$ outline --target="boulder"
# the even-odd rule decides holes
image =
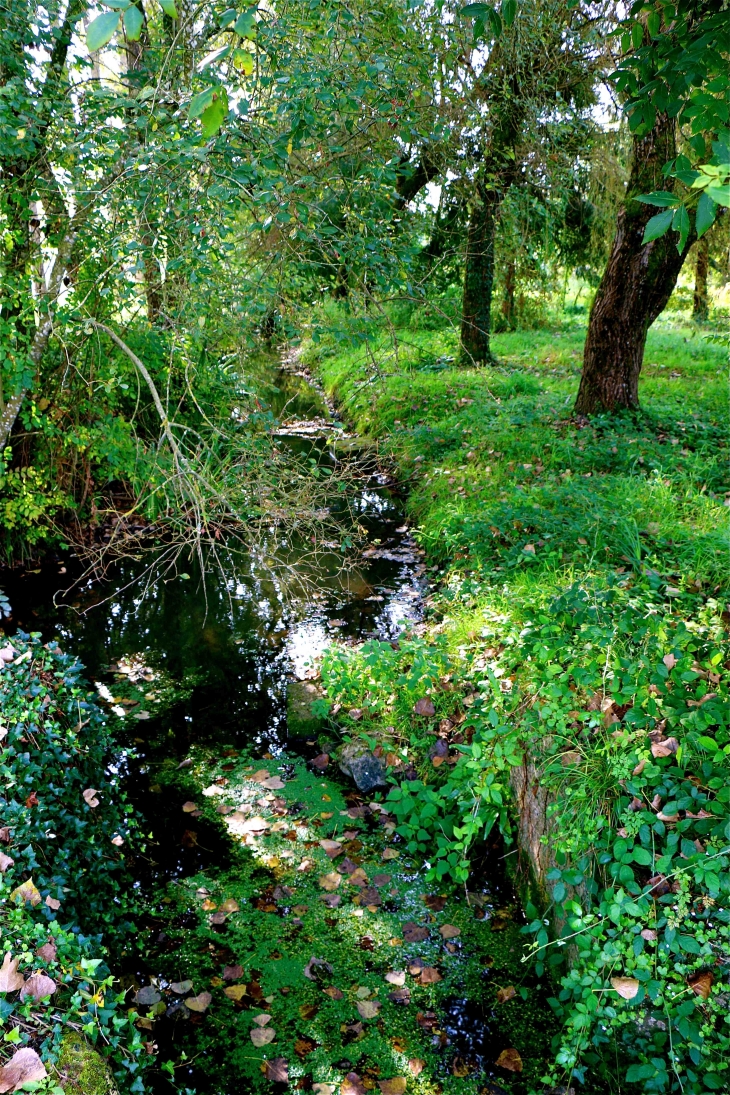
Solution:
[[[318,684],[311,680],[289,681],[287,688],[287,722],[288,734],[290,738],[314,738],[325,725],[326,721],[324,716],[319,712],[322,706],[321,701],[323,697],[322,691]]]
[[[75,1032],[67,1031],[63,1036],[60,1055],[57,1066],[59,1083],[66,1095],[118,1095],[118,1091],[107,1063],[97,1050],[92,1047],[82,1036]]]
[[[339,751],[338,760],[338,765],[341,771],[352,778],[359,790],[367,793],[379,787],[388,786],[385,777],[385,769],[380,759],[373,754],[363,742],[352,741],[343,745]]]

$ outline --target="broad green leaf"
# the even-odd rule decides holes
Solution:
[[[224,87],[220,86],[214,90],[213,100],[201,116],[202,129],[203,137],[207,138],[216,135],[228,113],[228,100],[226,91]]]
[[[517,4],[516,0],[502,0],[501,10],[502,14],[502,18],[506,26],[510,26],[513,24],[516,17],[517,9]]]
[[[645,244],[661,237],[668,231],[672,223],[673,215],[673,211],[669,209],[651,218],[645,228],[642,243]]]
[[[232,58],[234,67],[248,77],[252,74],[254,65],[254,56],[248,49],[236,49],[233,54]]]
[[[177,19],[178,16],[174,0],[159,0],[160,5],[165,15],[173,19]]]
[[[248,11],[241,14],[233,27],[233,31],[242,38],[248,38],[255,32],[256,26],[256,21],[253,13]]]
[[[682,203],[675,211],[671,227],[679,233],[679,238],[677,242],[678,251],[681,253],[685,246],[690,230],[690,218],[686,206]]]
[[[659,191],[646,195],[639,195],[636,200],[645,204],[662,207],[677,206],[679,203],[679,198],[675,195],[665,191]]]
[[[237,16],[237,11],[232,8],[226,10],[220,18],[219,23],[220,28],[224,29],[236,20]]]
[[[86,39],[89,51],[94,52],[100,49],[109,42],[118,28],[120,21],[120,14],[113,12],[106,12],[94,19],[88,28]]]
[[[213,103],[213,96],[216,89],[213,87],[208,87],[194,96],[190,104],[188,111],[189,117],[193,119],[201,116],[206,109]]]
[[[123,19],[125,34],[129,41],[135,41],[139,40],[144,23],[144,17],[138,6],[131,6],[124,12]]]
[[[715,185],[708,186],[705,193],[716,203],[725,207],[730,207],[730,185],[725,184],[721,186]]]
[[[642,45],[644,32],[643,27],[639,22],[632,24],[631,31],[631,41],[634,49],[638,49]]]
[[[696,213],[696,230],[698,238],[702,236],[711,226],[715,221],[717,206],[715,202],[706,191],[700,195]],[[701,744],[704,739],[700,739]]]
[[[494,35],[497,37],[501,34],[503,28],[501,16],[499,14],[495,9],[490,8],[487,15],[489,24]]]
[[[198,66],[198,70],[202,71],[217,61],[225,58],[229,53],[231,49],[231,45],[226,45],[226,46],[207,54],[202,60]]]
[[[648,13],[647,22],[647,27],[652,38],[656,38],[659,34],[661,23],[661,17],[657,11],[652,11]]]
[[[130,7],[132,0],[104,0],[106,6],[118,10],[124,11]]]
[[[467,5],[460,10],[460,14],[465,17],[486,19],[488,17],[488,13],[493,10],[490,5],[483,3],[473,3]]]

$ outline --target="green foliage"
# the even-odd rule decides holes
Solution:
[[[0,770],[5,789],[2,822],[11,859],[2,876],[3,932],[6,950],[19,959],[21,973],[44,971],[58,984],[51,1006],[19,1001],[16,992],[5,994],[0,1007],[5,1042],[15,1049],[32,1043],[50,1065],[58,1061],[67,1024],[72,1024],[92,1043],[109,1055],[122,1090],[142,1093],[143,1048],[106,961],[105,941],[126,936],[130,929],[131,897],[124,856],[130,840],[136,839],[136,821],[111,766],[112,746],[106,721],[80,675],[80,663],[61,652],[55,643],[43,646],[37,637],[15,636],[11,642],[16,656],[3,668],[0,689],[3,727],[0,748]],[[57,955],[39,958],[36,951],[50,941]],[[27,885],[27,901],[16,893],[21,884]]]

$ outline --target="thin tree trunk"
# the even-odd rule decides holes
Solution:
[[[666,115],[659,115],[652,131],[644,137],[634,137],[632,164],[625,202],[619,213],[611,254],[592,306],[585,345],[582,376],[574,410],[581,415],[639,406],[638,384],[648,329],[667,304],[687,253],[695,237],[693,230],[681,254],[676,249],[677,234],[672,230],[659,239],[643,245],[642,240],[646,224],[657,212],[657,208],[635,201],[636,196],[660,189],[672,189],[673,181],[662,176],[662,166],[676,156],[676,123]]]
[[[494,250],[496,217],[502,195],[493,189],[488,191],[478,183],[470,214],[467,237],[462,305],[461,338],[461,355],[463,363],[475,365],[491,364],[494,359],[490,348],[491,309],[494,275]]]
[[[514,261],[508,261],[505,276],[504,295],[502,305],[502,313],[507,327],[510,331],[514,329],[515,321],[514,317],[515,311],[516,266]]]
[[[696,253],[695,280],[692,318],[698,322],[704,322],[709,319],[708,275],[709,265],[709,244],[708,235],[703,235],[697,244]]]

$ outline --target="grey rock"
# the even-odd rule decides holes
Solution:
[[[342,746],[338,759],[338,765],[341,771],[352,778],[359,790],[367,793],[378,787],[387,786],[384,767],[380,759],[373,754],[363,743],[351,742]]]

